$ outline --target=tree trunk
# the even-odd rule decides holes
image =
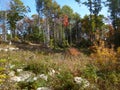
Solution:
[[[5,25],[5,21],[2,28],[2,37],[3,41],[5,41],[6,43],[7,39],[7,34],[6,36],[7,33]]]
[[[72,28],[70,24],[70,46],[72,43]]]
[[[5,16],[3,20],[2,31],[2,37],[3,41],[5,41],[6,43],[7,39],[7,35],[6,26],[6,14],[7,16],[6,11],[4,14]]]
[[[46,19],[45,22],[45,29],[44,27],[45,31],[44,34],[45,32],[44,36],[45,34],[45,46],[49,47],[50,39],[50,29],[48,21],[48,19]]]

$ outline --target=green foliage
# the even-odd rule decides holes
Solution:
[[[53,3],[52,0],[36,0],[36,5],[37,11],[41,18],[43,13],[46,17],[52,18],[51,17],[52,15],[56,15],[54,16],[58,15],[58,14],[60,11],[60,6],[54,1]]]
[[[115,88],[112,90],[116,90],[119,86],[120,78],[119,80],[120,75],[119,71],[116,70],[118,69],[114,69],[110,71],[108,70],[103,70],[105,69],[104,67],[101,71],[101,67],[102,67],[104,66],[98,67],[97,65],[93,64],[90,64],[86,66],[86,68],[82,70],[83,72],[82,71],[82,76],[88,78],[88,79],[90,82],[95,84],[97,86],[95,87],[101,89],[105,89],[109,90],[110,89],[111,90],[111,88]]]
[[[73,16],[73,20],[78,21],[81,19],[80,15],[78,13],[74,13]]]
[[[58,73],[60,74],[55,75],[55,76],[50,78],[49,85],[52,86],[53,89],[58,90],[78,90],[79,88],[80,87],[76,85],[74,81],[73,76],[69,71],[68,71],[63,70]]]
[[[36,74],[43,73],[47,73],[49,71],[49,67],[48,67],[46,62],[45,61],[41,61],[37,62],[38,61],[31,60],[24,69],[27,70],[29,70],[35,73]]]
[[[94,82],[96,82],[98,78],[97,75],[98,68],[95,66],[91,64],[87,64],[89,65],[86,65],[86,67],[83,71],[83,76],[89,78],[89,79],[93,79]]]
[[[7,19],[10,26],[10,29],[15,33],[11,33],[14,35],[12,36],[15,36],[16,22],[23,18],[25,13],[27,12],[26,8],[23,4],[21,0],[12,0],[10,3],[10,9],[7,15]]]
[[[120,39],[119,38],[120,37],[120,31],[118,30],[118,31],[115,31],[114,36],[113,37],[111,36],[111,38],[113,38],[113,41],[112,41],[114,44],[115,45],[115,48],[118,48],[120,46]],[[113,37],[114,37],[114,38]]]
[[[6,72],[6,67],[5,69],[6,65],[6,60],[4,59],[0,59],[0,86],[2,84],[7,77]]]
[[[47,86],[47,84],[48,82],[42,79],[33,80],[33,78],[32,78],[28,81],[23,81],[25,82],[22,81],[18,83],[19,90],[20,89],[27,89],[28,90],[35,89],[35,90],[39,87],[43,87]]]
[[[119,12],[120,6],[120,2],[119,4],[120,1],[118,0],[107,0],[107,4],[106,5],[108,6],[110,14],[110,16],[112,20],[112,24],[115,30],[116,30],[120,29],[118,28],[120,25],[120,16],[119,18],[120,10]]]
[[[91,24],[89,18],[90,16],[87,15],[86,16],[84,16],[84,18],[81,21],[82,22],[82,30],[83,30],[83,32],[86,32],[89,36],[90,32],[92,32],[95,31],[97,29],[97,30],[101,30],[103,26],[106,25],[103,23],[104,16],[103,15],[98,15],[96,20],[97,20],[97,26],[95,21],[95,15],[91,15],[92,18],[94,19],[91,21]],[[90,25],[92,25],[92,29],[90,29]],[[97,27],[97,28],[96,27]],[[96,28],[96,29],[95,29]]]
[[[64,47],[68,47],[69,45],[68,40],[63,40],[62,46]]]
[[[43,87],[48,86],[48,81],[41,79],[37,79],[39,80],[34,81],[33,86],[36,87]]]
[[[117,50],[117,56],[119,60],[120,57],[120,47],[118,47]]]
[[[115,88],[112,90],[117,90],[118,87],[119,89],[120,78],[119,80],[120,76],[120,73],[119,73],[115,71],[108,71],[110,72],[106,71],[99,71],[98,74],[98,82],[97,83],[100,89],[108,89],[109,90],[110,89],[111,90],[111,88]],[[104,81],[104,85],[102,84]],[[101,88],[101,86],[102,86],[102,87]]]
[[[80,0],[75,0],[76,2],[80,2]]]
[[[23,71],[28,70],[26,71],[33,72],[33,76],[30,77],[30,81],[29,79],[25,80],[25,82],[21,82],[17,83],[17,87],[16,85],[14,85],[14,89],[9,88],[12,90],[17,89],[24,89],[31,90],[31,89],[35,90],[39,87],[49,87],[54,90],[97,90],[95,89],[102,90],[119,90],[120,82],[120,67],[119,63],[120,59],[120,48],[117,49],[117,52],[114,51],[110,49],[103,48],[101,49],[96,49],[98,50],[97,53],[93,53],[94,55],[93,57],[87,56],[81,56],[82,52],[80,52],[80,56],[76,58],[76,57],[71,58],[71,61],[67,56],[65,60],[63,60],[63,56],[61,53],[43,54],[38,52],[24,51],[23,50],[17,51],[17,53],[13,51],[9,52],[1,52],[0,58],[5,56],[6,60],[3,59],[1,59],[0,64],[0,74],[4,75],[4,72],[6,75],[6,70],[5,65],[6,67],[6,61],[7,59],[11,63],[10,66],[14,65],[14,67],[10,69],[17,72],[17,69],[24,68]],[[82,87],[82,84],[78,84],[74,81],[74,77],[81,77],[88,80],[89,82],[89,87],[85,88]],[[40,74],[44,74],[48,77],[47,80],[40,78],[36,80],[33,80],[33,78]],[[1,78],[2,82],[4,85],[8,85],[8,83],[12,83],[11,82],[7,82],[7,84],[3,82],[3,81],[8,79]],[[51,76],[50,74],[50,70],[54,70],[54,72]],[[100,59],[102,63],[98,62],[99,58]],[[18,74],[15,73],[16,76],[19,75],[19,71]],[[0,88],[1,90],[5,90],[3,89],[2,89]],[[31,56],[35,55],[34,56],[34,57]]]
[[[77,46],[84,48],[91,46],[93,43],[89,40],[82,39],[80,42],[80,43],[77,44]]]
[[[50,47],[53,48],[55,47],[54,44],[55,41],[52,39],[50,39]]]
[[[64,6],[63,6],[61,10],[62,10],[62,14],[65,15],[69,16],[68,17],[68,18],[72,18],[73,14],[73,12],[72,8],[66,5]]]
[[[32,81],[28,81],[30,82],[23,81],[25,82],[20,82],[18,83],[19,89],[23,89],[27,90],[31,89],[35,89],[35,87],[33,85],[34,82]]]
[[[11,35],[9,34],[7,34],[7,40],[10,41],[11,39]]]
[[[40,29],[39,31],[39,28],[35,26],[34,28],[33,26],[33,31],[29,36],[28,34],[28,38],[26,38],[35,43],[43,42],[44,40],[43,35],[41,31]]]

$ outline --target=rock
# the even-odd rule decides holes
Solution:
[[[10,51],[14,51],[19,50],[19,48],[9,47],[8,50]]]
[[[83,80],[81,77],[74,77],[74,81],[78,84],[81,84]]]
[[[15,48],[13,47],[9,47],[8,50],[11,51],[15,50]]]
[[[4,48],[0,48],[0,51],[4,50],[2,49]]]
[[[24,70],[22,69],[17,69],[17,72],[22,72]]]
[[[12,45],[12,42],[10,40],[9,45]]]
[[[6,52],[9,50],[6,48],[4,49],[2,50]]]
[[[12,77],[10,80],[16,82],[20,82],[21,81],[21,77],[17,76]]]
[[[11,47],[8,47],[4,48],[0,48],[0,51],[7,51],[5,52],[10,51],[15,51],[20,49],[18,48]]]
[[[88,80],[87,82],[87,80],[80,77],[74,77],[74,82],[75,80],[76,84],[82,85],[84,89],[85,88],[88,87],[90,84]]]
[[[12,69],[16,66],[14,65],[9,64],[10,69]]]
[[[11,80],[15,82],[25,81],[28,82],[30,81],[33,76],[34,78],[34,74],[31,72],[25,71],[21,71],[23,72],[20,72],[18,76],[11,77]]]
[[[54,76],[55,72],[56,73],[54,69],[51,69],[48,73],[48,75],[53,76]]]
[[[90,86],[89,80],[88,82],[86,79],[83,79],[83,83],[84,83],[83,87],[85,88]]]
[[[21,81],[23,81],[27,80],[35,75],[31,72],[27,71],[22,71],[21,73],[20,71],[19,77],[21,77]]]
[[[44,74],[41,74],[37,77],[43,79],[47,81],[48,78],[49,77]]]
[[[52,90],[50,88],[46,87],[40,87],[35,90]]]
[[[19,48],[16,48],[16,50],[19,50]]]
[[[15,71],[10,71],[8,75],[8,76],[12,77],[15,76]]]
[[[34,77],[33,79],[35,82],[38,78],[39,77]]]

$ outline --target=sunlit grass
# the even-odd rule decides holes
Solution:
[[[60,84],[64,83],[65,85],[73,85],[74,88],[73,90],[77,87],[75,85],[74,87],[74,83],[71,78],[70,80],[72,80],[69,82],[66,77],[72,77],[79,76],[87,79],[92,84],[96,87],[96,89],[98,88],[102,90],[106,90],[107,88],[110,90],[116,90],[119,88],[120,78],[119,80],[120,74],[119,59],[120,55],[119,54],[119,48],[117,52],[116,52],[110,49],[104,48],[103,47],[101,51],[100,48],[97,48],[97,52],[89,56],[84,55],[83,53],[79,51],[80,54],[78,55],[72,55],[74,52],[74,54],[78,53],[77,51],[73,50],[72,54],[64,52],[54,53],[52,52],[47,54],[42,51],[37,51],[21,50],[21,49],[17,51],[7,51],[9,52],[1,51],[0,54],[0,59],[6,59],[8,65],[14,65],[16,66],[12,68],[12,70],[16,70],[17,69],[22,68],[23,70],[30,71],[36,74],[48,74],[48,72],[52,69],[54,69],[57,73],[61,73],[60,74],[61,79],[57,77],[54,77],[49,78],[51,81],[47,82],[53,88],[61,88],[63,89]],[[58,81],[62,79],[66,81]],[[92,90],[92,86],[87,90],[91,89]],[[66,74],[66,76],[63,76],[63,74]],[[56,85],[56,79],[58,83]],[[53,78],[55,79],[53,80],[51,80]],[[66,88],[68,86],[65,86],[65,87]],[[110,89],[113,88],[115,89]],[[59,77],[59,74],[58,75]]]

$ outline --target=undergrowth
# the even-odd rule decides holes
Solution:
[[[26,51],[22,50],[10,52],[0,52],[0,77],[0,83],[6,84],[3,81],[5,80],[6,76],[4,73],[5,67],[4,65],[5,61],[3,60],[8,60],[10,66],[11,65],[15,65],[10,70],[16,71],[19,68],[23,69],[25,71],[30,71],[34,73],[35,75],[44,74],[48,76],[48,81],[45,81],[40,79],[36,81],[30,82],[22,82],[16,85],[16,88],[25,89],[23,88],[37,89],[37,87],[44,86],[52,88],[54,90],[119,90],[120,86],[120,48],[117,49],[117,51],[115,51],[112,49],[107,48],[103,47],[96,47],[96,52],[91,54],[92,55],[88,56],[80,54],[79,57],[77,56],[72,57],[72,61],[70,57],[64,59],[64,55],[61,53],[51,53],[47,55],[45,54],[40,53],[36,51],[32,52],[30,51]],[[86,88],[81,88],[83,87],[75,83],[74,78],[75,76],[80,77],[87,79],[90,82],[90,86]],[[48,72],[52,69],[55,70],[55,74],[51,76],[50,76]]]

